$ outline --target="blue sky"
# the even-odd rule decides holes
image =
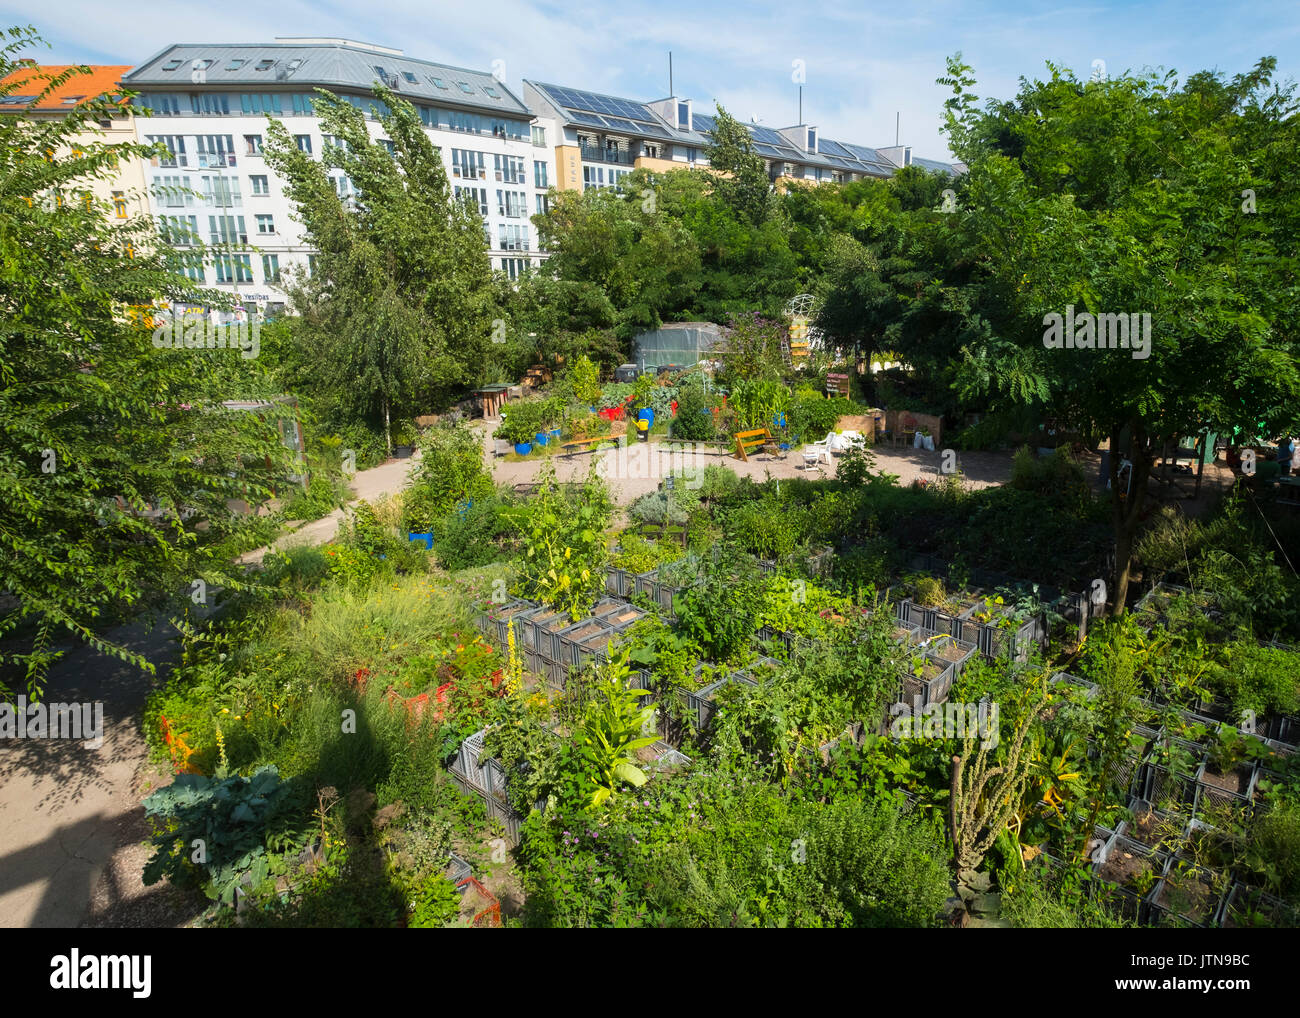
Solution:
[[[145,0],[109,5],[100,0],[52,0],[37,6],[0,0],[0,26],[34,23],[54,48],[30,54],[43,61],[138,64],[171,42],[254,42],[285,36],[343,37],[400,48],[410,56],[485,69],[503,59],[507,84],[518,91],[524,77],[645,100],[668,94],[668,52],[672,50],[675,91],[706,110],[717,100],[738,116],[779,128],[797,122],[796,61],[804,61],[804,121],[818,125],[826,137],[879,146],[894,143],[896,113],[901,114],[901,140],[921,156],[944,159],[948,150],[939,129],[946,89],[936,84],[947,55],[959,50],[976,71],[981,98],[1014,96],[1020,76],[1041,76],[1048,60],[1088,76],[1094,60],[1103,60],[1110,75],[1147,68],[1177,69],[1182,77],[1207,67],[1235,75],[1266,55],[1277,56],[1279,79],[1300,77],[1300,15],[1294,1],[1228,5],[1191,0],[1062,4],[951,2],[724,2],[669,0],[648,4],[625,0],[557,4],[504,0],[454,4],[413,0],[279,0],[274,5],[177,3],[173,0]]]

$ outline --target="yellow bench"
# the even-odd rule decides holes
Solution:
[[[763,428],[733,434],[736,444],[736,456],[743,461],[748,461],[748,452],[753,451],[770,444],[774,441],[767,428]]]

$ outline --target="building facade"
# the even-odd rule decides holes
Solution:
[[[292,267],[310,273],[312,253],[280,179],[262,155],[268,115],[283,124],[300,149],[318,160],[329,143],[314,109],[315,89],[327,89],[363,110],[373,139],[385,140],[379,117],[385,111],[373,95],[374,82],[381,82],[414,105],[442,159],[455,195],[468,194],[479,210],[493,268],[516,277],[539,260],[535,230],[531,223],[554,176],[551,151],[534,129],[535,118],[524,103],[491,74],[414,59],[397,50],[338,39],[282,39],[273,44],[171,45],[122,77],[123,83],[139,94],[135,102],[150,113],[136,118],[138,140],[160,146],[160,153],[147,168],[151,209],[166,240],[184,253],[184,272],[195,280],[229,292],[250,311],[275,311],[285,307],[284,273]],[[357,193],[354,184],[339,170],[330,172],[341,197]]]
[[[33,60],[24,60],[21,67],[3,79],[3,85],[11,87],[0,100],[0,116],[20,116],[38,121],[62,118],[83,102],[119,92],[121,77],[130,70],[129,66],[91,65],[88,73],[74,74],[64,83],[49,90],[50,81],[72,69],[70,65],[39,65]],[[125,220],[150,211],[144,162],[140,158],[120,159],[112,177],[87,178],[86,189],[110,207],[112,216]],[[79,142],[112,145],[135,142],[137,137],[132,108],[123,103],[119,113],[100,120],[72,142],[72,149]],[[55,156],[68,156],[71,152],[60,152]]]

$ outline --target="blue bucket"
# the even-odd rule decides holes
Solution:
[[[538,446],[547,446],[549,439],[547,433],[543,432],[535,433],[535,439]]]
[[[432,550],[434,538],[433,532],[426,533],[408,532],[408,540],[413,542],[418,541],[424,543],[427,550]]]
[[[513,446],[517,455],[526,456],[530,454],[532,450],[532,445],[528,442],[517,443]]]

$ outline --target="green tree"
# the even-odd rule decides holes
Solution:
[[[705,151],[710,167],[707,177],[720,201],[742,220],[759,227],[770,215],[772,188],[761,156],[755,151],[751,137],[743,125],[718,104],[710,143]]]
[[[380,420],[391,451],[391,418],[445,407],[457,391],[479,380],[493,336],[494,304],[491,273],[480,215],[467,198],[454,200],[439,155],[411,104],[377,83],[370,109],[391,143],[391,150],[368,133],[365,113],[356,105],[320,89],[315,105],[325,133],[341,143],[327,145],[319,162],[300,150],[281,122],[268,118],[265,160],[286,180],[286,195],[296,204],[308,243],[318,252],[315,272],[289,283],[289,291],[304,320],[300,331],[323,385],[351,403],[358,413]],[[329,171],[340,169],[359,194],[342,198]]]
[[[1274,87],[1272,58],[1228,82],[1215,74],[1196,74],[1179,89],[1171,73],[1082,82],[1050,64],[1048,80],[1024,81],[1015,101],[976,110],[973,75],[958,55],[949,60],[947,131],[955,153],[970,166],[970,184],[956,217],[983,265],[999,279],[1016,324],[997,334],[973,335],[965,347],[964,376],[971,386],[1005,400],[1023,400],[1028,393],[1059,414],[1110,437],[1116,572],[1112,592],[1118,612],[1124,608],[1134,536],[1145,504],[1151,467],[1164,443],[1199,431],[1294,427],[1300,398],[1295,326],[1300,297],[1291,242],[1300,212],[1287,153],[1295,151],[1299,126],[1292,86]],[[1133,349],[1048,349],[1044,332],[1071,304],[1078,314],[1150,314],[1152,346],[1146,359]],[[1124,440],[1134,466],[1131,497],[1122,498],[1117,473]]]
[[[107,143],[95,137],[98,120],[122,117],[121,99],[102,95],[67,110],[64,116],[39,121],[16,110],[0,118],[0,589],[7,595],[0,611],[0,694],[15,680],[37,696],[49,664],[60,656],[52,647],[54,631],[63,629],[101,650],[151,669],[143,657],[105,639],[95,629],[118,612],[165,600],[198,579],[225,586],[237,585],[217,556],[218,538],[238,525],[225,505],[230,498],[262,501],[290,466],[271,420],[223,408],[226,398],[266,398],[272,390],[254,362],[228,350],[163,349],[156,345],[150,313],[132,311],[160,299],[229,307],[228,297],[198,288],[174,271],[170,254],[159,252],[157,228],[147,216],[122,220],[90,190],[95,183],[115,179],[119,163],[156,154],[152,146]],[[0,79],[19,69],[15,54],[40,41],[33,28],[11,28],[0,52]],[[53,77],[28,107],[90,71],[76,66]]]

